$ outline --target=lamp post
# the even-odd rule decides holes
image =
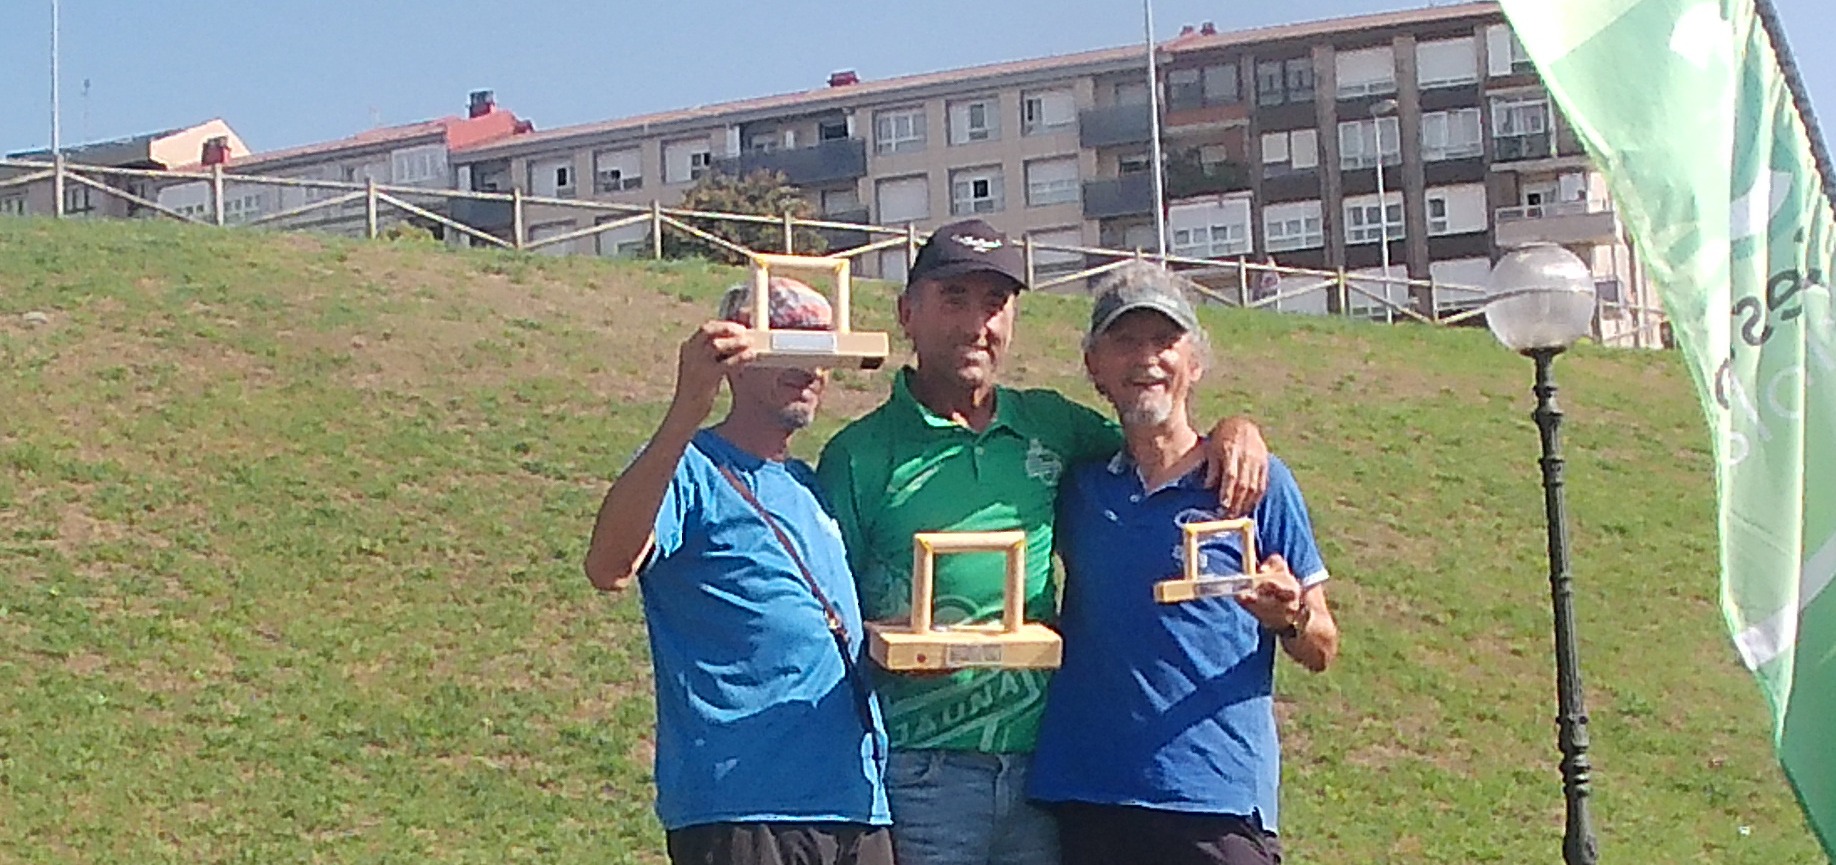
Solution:
[[[1382,117],[1393,115],[1399,106],[1395,99],[1385,99],[1370,105],[1370,112],[1373,122],[1373,131],[1377,154],[1376,177],[1379,217],[1382,277],[1386,317],[1393,322],[1393,310],[1389,305],[1391,284],[1390,280],[1391,258],[1386,191],[1382,128]]]
[[[1594,865],[1598,856],[1588,804],[1591,766],[1587,754],[1589,741],[1576,642],[1560,437],[1561,413],[1556,403],[1556,386],[1552,372],[1554,359],[1590,331],[1595,307],[1593,279],[1587,266],[1573,254],[1554,244],[1534,244],[1509,251],[1491,272],[1492,296],[1486,307],[1487,325],[1503,345],[1534,360],[1537,405],[1532,415],[1539,429],[1542,452],[1540,460],[1546,511],[1550,589],[1553,607],[1558,716],[1558,737],[1566,810],[1563,856],[1566,865]]]

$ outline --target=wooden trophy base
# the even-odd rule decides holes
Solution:
[[[1154,586],[1155,601],[1165,604],[1185,602],[1204,598],[1231,597],[1254,586],[1255,578],[1243,575],[1226,576],[1206,576],[1195,580],[1177,579],[1158,582]]]
[[[777,367],[855,369],[873,370],[881,367],[889,353],[889,339],[887,334],[879,332],[851,332],[792,330],[764,330],[752,329],[747,331],[747,338],[758,354],[752,364],[762,367]]]
[[[943,671],[974,668],[1012,669],[1056,669],[1062,662],[1063,639],[1047,626],[1035,623],[1022,624],[1016,632],[1003,630],[1001,624],[967,625],[916,633],[906,624],[867,623],[869,655],[883,668],[892,671]]]

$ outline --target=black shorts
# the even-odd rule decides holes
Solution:
[[[667,832],[667,852],[672,865],[893,865],[891,836],[888,827],[849,823],[785,823],[720,823],[691,826]]]
[[[1179,812],[1135,807],[1071,802],[1049,806],[1058,823],[1063,865],[1133,865],[1150,862],[1159,865],[1279,865],[1282,851],[1276,836],[1262,829],[1259,820],[1232,815]]]

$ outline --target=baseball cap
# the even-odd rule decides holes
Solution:
[[[990,272],[1005,276],[1015,283],[1017,291],[1027,288],[1024,258],[1018,246],[983,220],[971,219],[947,224],[935,230],[921,248],[908,272],[908,287],[924,279],[944,280],[976,272]]]
[[[824,295],[806,284],[794,279],[773,276],[769,283],[769,308],[770,328],[778,329],[828,330],[832,328],[833,319],[831,305]],[[753,283],[746,282],[733,285],[726,290],[719,307],[718,318],[750,326],[753,309]]]
[[[1097,285],[1088,334],[1091,338],[1100,335],[1126,313],[1140,309],[1150,309],[1165,315],[1183,330],[1189,332],[1197,330],[1199,325],[1195,311],[1186,297],[1188,281],[1159,266],[1134,260],[1125,264],[1105,276]]]

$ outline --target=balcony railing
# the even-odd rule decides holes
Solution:
[[[1611,202],[1592,200],[1579,200],[1537,205],[1526,205],[1500,208],[1495,211],[1495,220],[1498,225],[1528,220],[1595,214],[1606,214],[1614,212]]]
[[[1147,143],[1151,138],[1151,112],[1148,104],[1124,104],[1082,111],[1079,116],[1079,139],[1081,147],[1092,148]]]
[[[806,186],[859,179],[867,174],[866,144],[861,139],[838,139],[820,143],[813,146],[782,150],[754,152],[716,161],[715,166],[725,174],[743,175],[758,171],[773,171],[782,173],[791,185]]]
[[[1500,162],[1551,158],[1554,154],[1552,137],[1548,132],[1532,134],[1494,137],[1494,160]]]
[[[1142,172],[1109,179],[1086,181],[1083,186],[1083,213],[1086,218],[1096,219],[1152,213],[1154,207],[1152,178],[1150,173]]]

